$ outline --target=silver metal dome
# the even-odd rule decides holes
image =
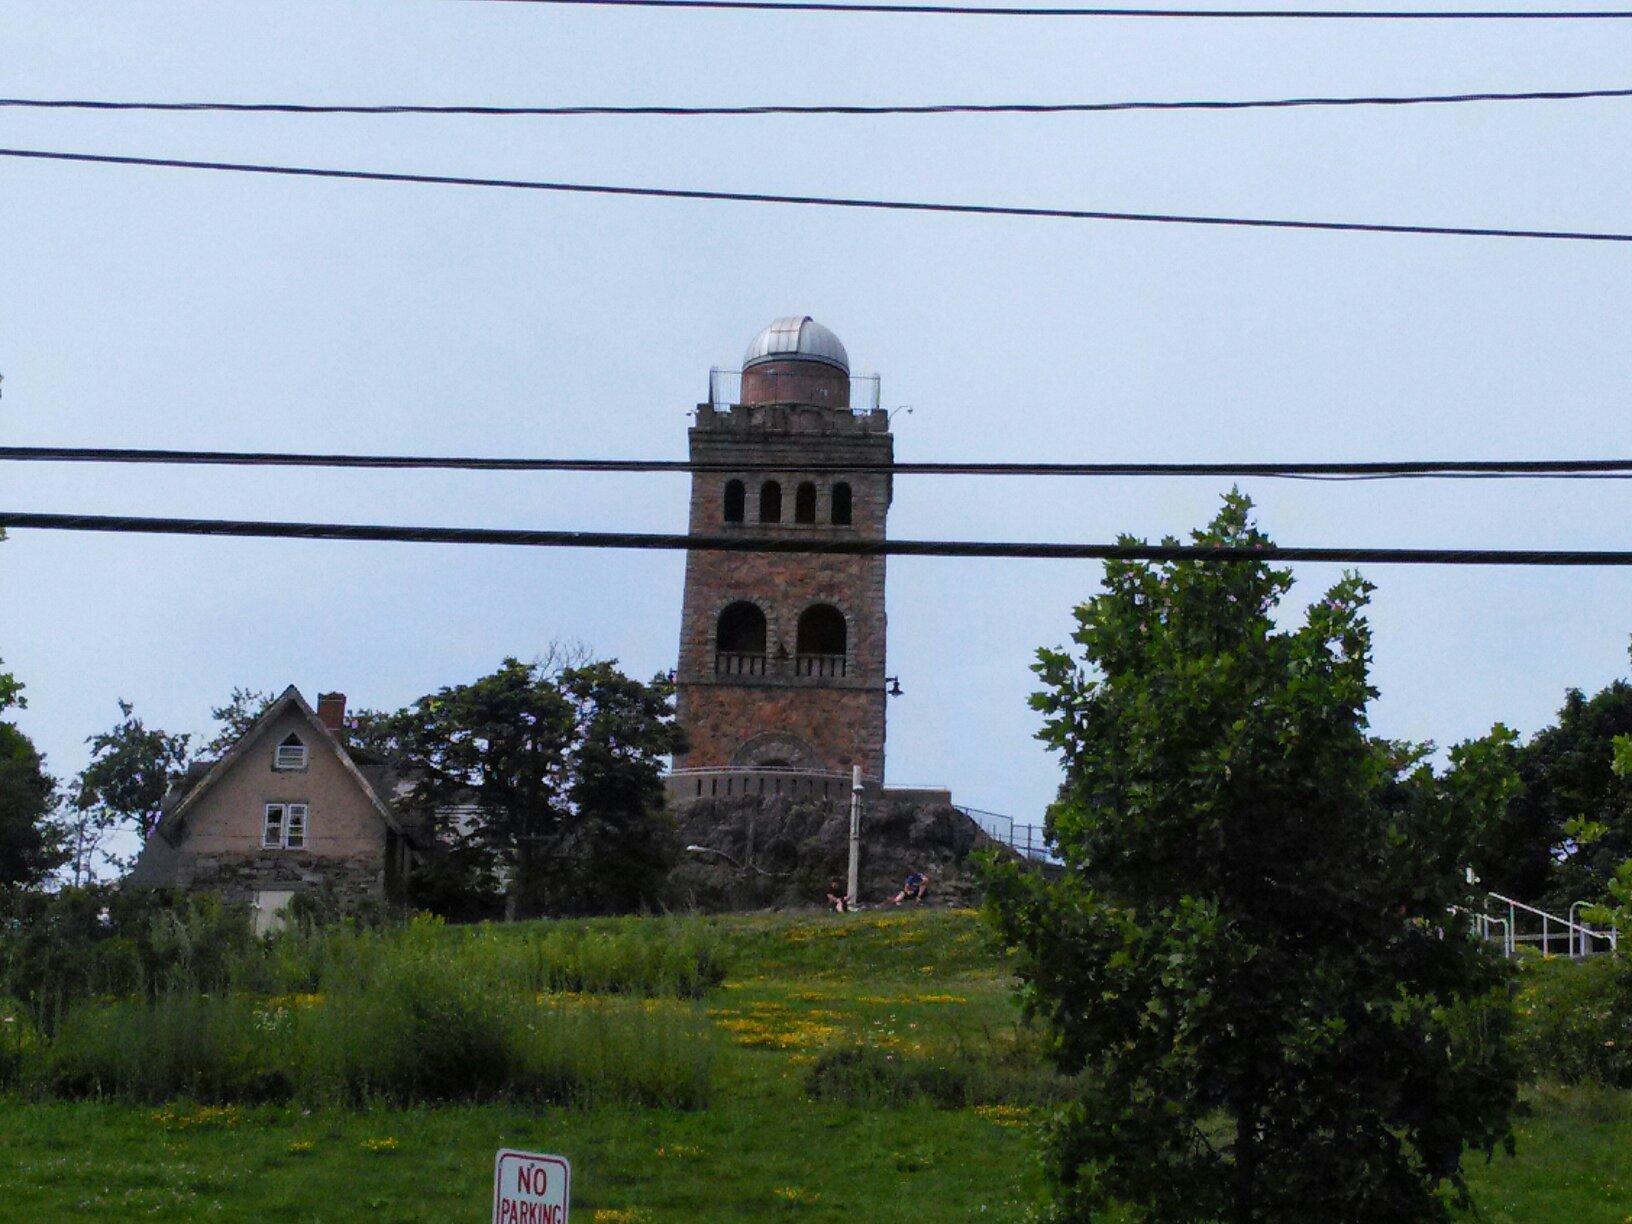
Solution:
[[[849,373],[849,361],[845,348],[833,332],[808,316],[779,317],[758,334],[748,348],[743,361],[743,369],[774,360],[799,359],[820,362]]]

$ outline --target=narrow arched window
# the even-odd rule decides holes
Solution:
[[[816,486],[811,482],[802,482],[797,486],[795,502],[795,522],[803,524],[814,524],[816,520]]]
[[[769,523],[777,523],[781,521],[782,509],[782,496],[780,483],[774,481],[765,481],[761,487],[759,502],[759,521]]]
[[[767,639],[767,620],[760,608],[751,602],[741,601],[730,604],[722,611],[718,620],[716,640],[719,652],[738,654],[765,654]]]
[[[841,482],[834,485],[832,493],[831,520],[834,525],[851,526],[853,513],[851,485]]]
[[[744,484],[741,480],[733,479],[725,482],[723,498],[723,518],[726,523],[740,523],[744,521],[745,515],[746,493]]]
[[[847,626],[844,614],[829,604],[815,604],[806,609],[799,618],[796,637],[796,670],[800,676],[844,676],[846,671]]]

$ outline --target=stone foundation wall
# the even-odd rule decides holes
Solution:
[[[180,882],[183,887],[220,892],[229,902],[253,902],[258,891],[272,889],[304,890],[330,886],[344,909],[385,897],[385,868],[380,856],[321,856],[280,851],[261,854],[228,854],[184,855],[180,867]]]

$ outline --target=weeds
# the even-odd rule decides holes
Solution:
[[[1006,1067],[997,1062],[977,1060],[929,1059],[898,1055],[881,1048],[866,1046],[829,1051],[818,1058],[805,1077],[805,1089],[811,1098],[871,1107],[897,1107],[918,1104],[954,1109],[978,1105],[1016,1107],[1058,1102],[1069,1094],[1072,1082],[1034,1066],[1023,1069]]]
[[[175,987],[149,999],[83,1000],[63,1013],[54,1038],[17,1057],[12,1076],[34,1092],[70,1097],[115,1096],[157,1103],[182,1097],[207,1103],[302,1102],[356,1104],[509,1099],[540,1103],[615,1103],[692,1109],[706,1100],[714,1044],[706,1016],[688,998],[721,972],[706,932],[693,927],[666,941],[658,931],[578,930],[576,938],[533,927],[523,932],[449,932],[434,921],[417,921],[398,931],[297,932],[262,943],[260,957],[241,961],[234,988],[218,993]],[[568,983],[613,992],[602,996],[558,993]]]

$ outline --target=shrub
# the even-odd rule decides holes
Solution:
[[[48,1033],[77,1001],[95,997],[147,996],[174,989],[223,990],[256,945],[246,910],[226,905],[213,894],[183,895],[151,890],[122,891],[109,887],[66,888],[54,894],[14,893],[0,895],[0,995],[13,996]]]
[[[287,1100],[293,1089],[292,1071],[280,1062],[284,1050],[265,1008],[250,1000],[177,993],[149,1002],[86,1003],[67,1013],[53,1041],[25,1067],[25,1084],[61,1096],[118,1096],[153,1102],[182,1097],[209,1103]]]
[[[967,1058],[951,1058],[933,1061],[902,1055],[878,1047],[862,1046],[828,1051],[819,1057],[807,1073],[804,1090],[813,1098],[873,1107],[893,1107],[921,1103],[947,1108],[962,1108],[973,1105],[1038,1105],[1059,1102],[1069,1095],[1072,1082],[1035,1062],[1012,1066],[1008,1060],[990,1061]]]
[[[494,994],[469,981],[452,966],[433,961],[397,965],[396,971],[358,988],[347,989],[340,982],[313,1011],[307,1035],[318,1063],[315,1086],[337,1092],[353,1102],[380,1096],[394,1101],[484,1099],[499,1095],[509,1082],[516,1057],[513,1040],[515,1003],[508,993]]]
[[[151,1101],[183,1097],[210,1103],[285,1099],[352,1104],[511,1099],[540,1103],[610,1102],[692,1108],[705,1101],[712,1061],[712,1031],[699,1007],[675,999],[598,999],[534,989],[565,963],[555,954],[538,956],[526,940],[454,938],[435,921],[420,921],[399,932],[336,931],[295,933],[269,941],[247,962],[258,993],[219,995],[174,990],[151,1000],[83,1001],[67,1013],[53,1043],[25,1059],[25,1082],[36,1090],[67,1096],[110,1095]],[[632,953],[609,953],[599,979],[607,983],[661,985],[668,977],[641,977],[652,951],[643,944]],[[602,943],[620,947],[613,932]]]
[[[912,1064],[896,1055],[871,1046],[828,1051],[819,1057],[806,1076],[806,1092],[811,1097],[873,1107],[899,1106],[923,1100],[946,1107],[961,1107],[967,1101],[967,1083],[957,1070],[949,1067]]]
[[[39,1049],[40,1035],[28,1012],[17,1000],[0,996],[0,1089],[10,1088],[16,1083],[25,1060]]]
[[[1517,1009],[1517,1036],[1523,1065],[1531,1078],[1555,1080],[1566,1084],[1595,1083],[1613,1087],[1632,1087],[1632,965],[1617,957],[1601,956],[1583,960],[1528,958],[1522,963]]]

